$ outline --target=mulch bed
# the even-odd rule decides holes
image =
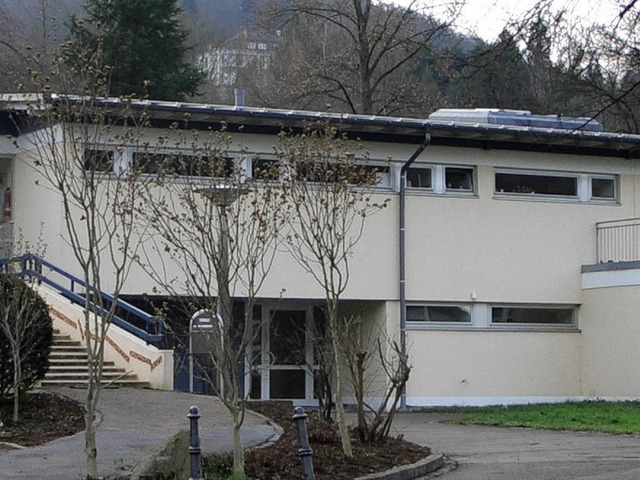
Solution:
[[[363,445],[357,439],[356,432],[352,431],[353,460],[343,457],[341,444],[335,424],[321,419],[315,413],[310,413],[307,422],[315,475],[317,480],[350,480],[370,473],[381,472],[396,466],[413,463],[424,458],[430,454],[430,449],[405,441],[400,438],[389,438],[385,443],[378,445]],[[267,480],[272,479],[293,479],[304,478],[298,451],[299,445],[296,425],[293,419],[293,408],[290,402],[250,402],[249,408],[266,416],[282,427],[284,432],[281,438],[274,445],[264,448],[253,449],[246,454],[246,473],[250,478]],[[231,470],[231,460],[229,456],[216,456],[205,459],[205,472],[216,467],[221,474],[228,474]]]
[[[0,430],[0,442],[8,442],[27,447],[44,444],[54,439],[71,435],[84,430],[84,407],[75,401],[42,392],[29,393],[20,405],[20,420],[16,426],[12,423],[13,407],[13,399],[0,399],[0,419],[4,425]]]

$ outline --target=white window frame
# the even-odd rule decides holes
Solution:
[[[531,201],[552,201],[569,202],[614,204],[618,203],[619,193],[619,176],[612,174],[582,173],[548,170],[538,170],[495,167],[493,174],[493,196],[497,199],[519,199]],[[551,177],[556,177],[571,178],[576,180],[576,195],[545,194],[533,193],[505,192],[497,191],[497,185],[496,178],[498,174],[509,174],[526,176]],[[601,179],[612,180],[614,183],[614,198],[609,198],[593,197],[592,190],[592,179]]]
[[[577,329],[577,315],[578,307],[574,305],[542,304],[489,304],[489,315],[490,327],[493,329],[530,329],[537,330],[550,328],[556,330],[560,329],[569,330],[573,330]],[[572,318],[571,323],[525,323],[493,322],[492,310],[495,308],[508,308],[536,310],[567,310],[571,311]]]
[[[407,319],[407,323],[422,325],[433,325],[451,327],[470,327],[473,323],[473,304],[469,303],[440,303],[432,302],[430,303],[410,303],[406,305],[407,309],[411,307],[428,308],[454,308],[467,309],[469,312],[469,321],[445,321],[423,320],[411,320]]]
[[[420,320],[406,320],[407,330],[454,330],[477,331],[550,331],[579,332],[578,323],[579,305],[575,304],[504,303],[476,302],[408,302],[406,307],[461,307],[470,309],[470,322],[439,322]],[[510,323],[492,322],[492,308],[557,309],[572,310],[572,322],[568,324],[540,323]]]
[[[606,203],[619,202],[619,178],[617,175],[595,174],[588,175],[587,186],[588,189],[587,194],[589,201],[597,203],[600,202]],[[611,180],[613,183],[614,193],[613,197],[594,197],[592,192],[593,184],[594,179],[603,180]]]
[[[418,187],[405,185],[407,193],[418,193],[453,196],[477,196],[477,166],[473,165],[443,164],[413,164],[408,170],[416,169],[431,170],[431,187]],[[471,189],[466,189],[448,188],[446,184],[446,174],[448,169],[461,169],[470,171],[472,184]],[[405,181],[406,177],[400,180]]]

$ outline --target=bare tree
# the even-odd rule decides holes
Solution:
[[[85,404],[85,448],[88,478],[98,478],[96,434],[94,421],[100,398],[103,370],[104,351],[107,334],[116,312],[119,297],[136,253],[137,240],[134,235],[135,213],[134,206],[138,196],[139,183],[134,170],[118,170],[117,164],[123,144],[134,145],[142,122],[129,111],[126,101],[117,111],[104,107],[98,97],[54,97],[45,102],[31,104],[32,111],[43,123],[32,135],[36,152],[34,167],[41,176],[44,186],[58,195],[61,206],[65,229],[64,239],[74,258],[84,284],[84,341],[88,359],[88,380]],[[106,299],[102,292],[108,289],[110,298]]]
[[[333,126],[317,125],[302,135],[284,135],[276,148],[276,153],[288,170],[287,190],[295,215],[287,241],[290,252],[297,261],[315,280],[323,288],[326,303],[327,333],[334,358],[334,399],[344,455],[353,457],[343,406],[344,382],[341,366],[339,337],[343,330],[343,323],[339,310],[340,297],[347,288],[350,274],[349,263],[354,248],[362,236],[366,218],[386,206],[388,199],[378,199],[371,189],[377,182],[377,168],[367,164],[369,156],[356,145],[338,134]]]
[[[383,442],[389,435],[395,413],[411,371],[408,356],[396,341],[392,340],[378,325],[369,325],[360,317],[350,317],[346,323],[345,334],[341,336],[341,348],[348,367],[355,395],[359,437],[362,442],[370,444]],[[368,400],[368,394],[382,392],[381,399],[375,403]]]
[[[296,83],[303,87],[305,96],[320,95],[320,100],[326,103],[337,103],[336,109],[365,114],[393,114],[401,108],[406,109],[407,98],[414,96],[419,77],[407,75],[420,69],[416,62],[420,56],[436,42],[439,34],[447,30],[458,15],[462,0],[454,0],[439,6],[446,14],[441,14],[446,20],[436,20],[435,12],[418,12],[420,2],[413,0],[406,8],[371,0],[293,0],[282,5],[279,1],[269,4],[267,18],[274,18],[285,27],[284,34],[291,38],[296,48],[303,50],[304,68],[299,68],[295,61],[291,63],[300,79],[296,82],[288,82],[289,88],[296,88]],[[321,41],[309,44],[310,38],[317,38]],[[298,31],[298,37],[293,37],[294,31]],[[290,69],[289,80],[293,77]]]
[[[173,131],[170,135],[172,146],[187,145],[189,154],[174,150],[162,154],[150,152],[141,158],[141,168],[153,164],[154,181],[145,194],[145,205],[142,212],[146,219],[149,235],[141,262],[144,268],[163,291],[167,292],[193,314],[197,310],[207,311],[213,327],[207,338],[207,357],[215,369],[207,379],[229,412],[233,422],[234,472],[244,475],[244,458],[240,430],[244,420],[245,406],[239,369],[260,330],[260,320],[253,317],[254,305],[273,263],[281,228],[288,218],[287,207],[280,185],[272,180],[277,178],[279,166],[271,162],[255,162],[253,174],[263,180],[248,181],[242,159],[250,160],[241,152],[231,161],[229,150],[232,138],[224,132],[205,133],[187,138],[181,137],[181,132]],[[234,298],[243,300],[242,315],[234,315]],[[165,260],[169,254],[173,261]]]
[[[134,110],[128,99],[123,98],[118,102],[105,102],[109,92],[108,74],[90,67],[91,63],[70,70],[65,68],[68,47],[64,44],[49,64],[40,54],[35,54],[30,71],[32,85],[41,93],[19,98],[26,104],[25,111],[14,111],[18,129],[25,123],[36,127],[27,138],[32,144],[30,150],[31,165],[39,177],[37,184],[50,193],[52,201],[59,202],[64,228],[62,237],[75,262],[75,266],[83,282],[83,336],[88,359],[88,380],[85,403],[85,453],[88,478],[98,478],[98,471],[95,417],[101,394],[105,340],[118,306],[118,300],[136,254],[139,238],[133,233],[136,221],[135,204],[143,180],[135,169],[126,168],[123,149],[135,147],[140,142],[142,129],[146,126],[146,112],[142,109]],[[52,85],[71,85],[83,85],[84,96],[49,95]],[[98,50],[85,55],[100,55]],[[102,294],[108,290],[109,299]]]

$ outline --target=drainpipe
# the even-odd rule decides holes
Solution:
[[[414,162],[427,147],[431,139],[431,132],[427,131],[423,142],[418,148],[404,164],[401,168],[400,175],[399,206],[399,288],[400,310],[400,333],[401,351],[403,355],[406,355],[406,263],[405,240],[405,203],[406,175],[407,171]],[[406,408],[406,391],[402,391],[400,407],[402,409]]]

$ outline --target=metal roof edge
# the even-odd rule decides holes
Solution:
[[[251,125],[251,118],[256,119],[256,125],[280,126],[285,123],[326,122],[342,125],[352,125],[355,129],[362,128],[362,133],[366,132],[365,127],[378,127],[368,131],[394,136],[413,135],[421,131],[431,131],[435,137],[464,138],[507,141],[516,143],[543,144],[547,142],[575,141],[587,148],[593,148],[597,141],[598,146],[613,150],[634,152],[634,156],[640,156],[640,135],[634,134],[551,128],[546,127],[443,121],[416,118],[314,111],[214,104],[103,97],[90,99],[96,104],[117,108],[125,104],[136,109],[145,108],[157,113],[162,120],[162,112],[173,112],[174,116],[165,118],[176,120],[175,114],[184,114],[184,120],[192,119],[195,114],[201,123],[226,121],[233,124],[233,116],[239,120],[235,123]],[[25,99],[43,101],[42,96],[34,94],[2,94],[0,98],[0,109],[6,109],[7,102],[12,103],[12,109],[25,103]],[[86,101],[87,97],[65,94],[50,94],[45,100],[53,103],[76,102]]]

